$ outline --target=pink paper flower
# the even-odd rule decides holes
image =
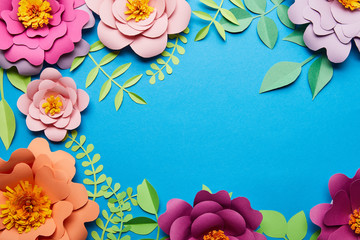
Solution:
[[[304,43],[312,50],[316,51],[322,48],[326,48],[328,58],[331,62],[338,63],[345,61],[350,52],[353,39],[358,49],[360,49],[360,13],[359,9],[351,10],[352,6],[358,2],[354,0],[347,1],[339,0],[345,3],[344,5],[337,0],[296,0],[294,4],[290,7],[288,13],[291,21],[296,24],[306,24],[311,23],[307,27],[304,34]]]
[[[62,77],[61,73],[55,69],[51,68],[46,68],[41,74],[39,80],[35,80],[30,83],[27,88],[27,93],[22,95],[18,100],[17,105],[20,111],[27,116],[26,121],[28,128],[32,131],[45,131],[45,135],[52,141],[62,141],[65,137],[68,130],[76,129],[81,123],[81,113],[88,105],[89,101],[89,97],[87,93],[81,89],[77,89],[76,84],[72,78],[66,77]]]
[[[0,160],[0,240],[85,240],[88,235],[84,223],[94,221],[97,217],[99,213],[99,205],[93,201],[89,200],[86,188],[81,184],[72,181],[76,171],[75,166],[75,159],[69,154],[63,151],[51,152],[48,142],[45,139],[37,138],[30,143],[28,149],[19,149],[14,152],[8,161]]]
[[[311,209],[310,216],[312,222],[321,228],[321,233],[317,240],[336,240],[340,239],[349,240],[358,240],[360,237],[360,224],[358,223],[360,219],[360,168],[352,179],[342,174],[336,174],[331,177],[329,183],[329,188],[330,194],[333,200],[331,204],[326,203],[317,205]]]
[[[85,0],[90,9],[99,15],[101,20],[98,27],[98,36],[102,43],[109,48],[115,50],[121,49],[129,45],[139,56],[147,58],[161,54],[165,50],[168,39],[168,34],[175,34],[185,30],[190,20],[191,14],[191,9],[188,3],[184,0]]]
[[[0,47],[0,67],[7,69],[15,66],[21,75],[33,75],[37,74],[41,71],[44,61],[51,65],[56,64],[61,68],[65,69],[70,67],[74,58],[78,56],[83,56],[87,54],[90,48],[89,44],[82,39],[82,29],[89,28],[95,24],[95,19],[83,0],[7,0],[1,2],[0,9],[0,32],[1,36]]]

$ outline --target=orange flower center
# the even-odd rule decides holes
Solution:
[[[124,13],[127,15],[131,15],[125,20],[129,21],[134,18],[136,22],[147,19],[154,10],[154,8],[148,5],[149,0],[128,0],[128,4],[127,2],[126,5],[128,9],[129,10]]]
[[[32,27],[30,28],[36,29],[39,27],[44,27],[42,26],[49,24],[49,19],[53,18],[49,12],[52,10],[48,1],[42,0],[21,0],[19,3],[18,13],[17,13],[19,21],[23,24],[25,28]]]
[[[339,2],[343,4],[346,7],[344,8],[348,8],[352,10],[360,9],[360,5],[359,0],[339,0]]]
[[[8,230],[14,227],[17,229],[20,234],[24,232],[29,232],[32,228],[36,229],[46,222],[46,218],[51,217],[52,211],[50,208],[51,202],[48,197],[42,194],[42,189],[36,185],[32,186],[28,181],[20,181],[20,183],[14,189],[14,190],[9,187],[6,187],[7,191],[2,194],[8,199],[5,204],[1,205],[0,206],[1,211],[0,218],[3,218],[3,223]]]
[[[52,115],[52,116],[61,111],[63,104],[61,101],[60,97],[56,97],[56,99],[52,94],[50,97],[46,99],[48,101],[42,104],[42,108],[45,109],[45,113],[48,114]]]
[[[222,230],[212,230],[214,231],[210,231],[207,235],[204,235],[203,240],[229,240],[229,239],[224,233]]]

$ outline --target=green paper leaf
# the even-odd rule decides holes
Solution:
[[[94,68],[89,72],[89,74],[87,76],[85,86],[87,88],[93,83],[97,76],[99,72],[99,68],[98,66]]]
[[[111,76],[114,79],[122,75],[123,74],[130,68],[131,64],[132,63],[128,63],[124,64],[115,69]]]
[[[133,219],[123,224],[125,225],[123,226],[128,226],[130,227],[130,231],[136,234],[141,235],[147,235],[154,231],[158,225],[157,222],[149,218],[143,217],[138,217]]]
[[[274,21],[271,19],[265,16],[262,16],[259,21],[257,27],[257,31],[260,38],[265,45],[271,49],[273,49],[277,41],[278,35],[278,30],[276,25]]]
[[[200,2],[201,2],[207,6],[211,8],[217,9],[220,7],[212,0],[200,0]]]
[[[266,74],[263,81],[260,89],[260,93],[266,92],[269,91],[286,86],[294,82],[299,76],[302,70],[302,66],[301,63],[289,62],[280,62],[271,67],[270,69]]]
[[[131,92],[128,92],[128,94],[133,101],[139,104],[143,104],[143,105],[147,104],[145,100],[136,94]]]
[[[311,237],[310,240],[317,240],[320,234],[321,230],[316,231]]]
[[[185,27],[187,28],[183,31],[183,33],[188,34],[190,31],[189,27]]]
[[[222,16],[226,19],[232,23],[236,25],[239,25],[239,21],[238,23],[237,19],[232,12],[226,9],[221,8],[220,11]]]
[[[12,142],[13,138],[15,134],[16,126],[15,117],[13,112],[11,108],[4,98],[0,102],[0,137],[6,149],[10,149],[9,148]],[[1,76],[2,78],[2,74],[0,72]]]
[[[304,212],[302,211],[295,215],[289,220],[288,225],[287,235],[289,239],[290,240],[300,240],[304,239],[307,233],[307,229],[308,227],[306,217]]]
[[[193,11],[193,14],[200,18],[204,20],[211,21],[213,20],[211,16],[207,13],[200,11]]]
[[[279,5],[277,8],[277,14],[281,22],[287,27],[293,29],[295,29],[295,25],[291,22],[288,16],[288,11],[289,7],[285,5]]]
[[[219,34],[222,38],[224,40],[226,40],[225,31],[223,27],[219,22],[215,21],[214,22],[215,26]]]
[[[275,238],[284,238],[285,240],[285,236],[287,232],[287,223],[285,217],[280,213],[275,211],[265,210],[260,210],[263,216],[263,220],[260,225],[260,227],[264,233],[270,237]]]
[[[199,41],[205,38],[207,35],[209,31],[210,25],[209,25],[205,27],[200,30],[197,34],[195,38],[195,41]]]
[[[120,89],[116,96],[115,97],[115,105],[116,111],[118,111],[121,105],[122,105],[124,93],[123,94],[123,89]]]
[[[283,39],[283,40],[287,41],[292,42],[300,46],[306,47],[306,46],[303,39],[304,30],[303,28],[299,28],[293,31],[293,32]]]
[[[233,4],[240,8],[245,9],[243,2],[240,0],[230,0]]]
[[[185,50],[182,46],[178,45],[177,48],[177,50],[180,55],[184,55],[185,54]]]
[[[309,69],[308,75],[308,79],[310,87],[312,92],[313,98],[314,99],[321,90],[329,83],[333,76],[333,68],[331,63],[327,58],[326,56],[322,56],[313,62]]]
[[[100,62],[99,65],[102,66],[103,66],[111,62],[112,61],[118,56],[119,52],[120,51],[113,51],[115,52],[111,52],[103,57]]]
[[[220,20],[220,24],[222,24],[226,32],[237,33],[242,32],[249,27],[253,19],[253,18],[249,12],[240,8],[233,8],[229,11],[232,12],[236,18],[239,24],[240,25],[236,25],[223,18]]]
[[[209,188],[205,185],[203,183],[202,188],[202,190],[209,191],[207,192],[212,193],[210,189],[211,188]]]
[[[103,100],[108,94],[111,88],[112,84],[111,79],[110,79],[106,81],[103,85],[100,91],[99,100],[99,102]]]
[[[264,14],[266,9],[266,0],[244,0],[245,5],[251,12],[259,14]]]
[[[8,79],[13,86],[18,89],[25,93],[26,93],[27,89],[27,85],[29,84],[31,80],[31,76],[23,76],[19,74],[15,68],[12,68],[6,71]]]
[[[281,4],[284,0],[270,0],[276,5],[277,5]]]
[[[153,75],[150,79],[150,81],[149,79],[150,84],[155,84],[156,80],[155,75]]]
[[[125,82],[123,86],[124,88],[128,88],[134,85],[139,82],[139,81],[142,77],[143,75],[141,74],[139,75],[137,75],[131,78]]]
[[[98,41],[94,43],[90,46],[90,52],[93,52],[98,51],[104,48],[105,46],[99,41]]]
[[[142,184],[138,185],[137,190],[138,195],[137,196],[137,200],[139,205],[144,211],[154,215],[158,213],[159,207],[159,199],[155,189],[154,188],[149,182],[145,179]]]

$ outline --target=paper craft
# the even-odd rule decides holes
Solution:
[[[190,21],[191,11],[189,4],[184,0],[109,0],[86,0],[87,5],[96,13],[99,15],[101,20],[98,27],[98,34],[99,38],[104,45],[113,50],[119,50],[129,45],[139,56],[146,58],[153,57],[160,54],[165,50],[168,38],[168,34],[176,34],[184,31]]]
[[[0,206],[1,210],[0,219],[0,240],[35,240],[43,237],[50,240],[60,239],[79,240],[85,240],[87,236],[87,231],[84,225],[85,222],[95,221],[99,213],[99,205],[93,201],[88,200],[87,192],[84,186],[80,184],[72,182],[75,172],[75,159],[69,154],[63,151],[51,152],[48,143],[45,139],[38,138],[32,141],[27,149],[18,149],[13,153],[8,161],[0,160]]]
[[[44,63],[55,64],[64,69],[69,68],[75,57],[87,55],[89,48],[89,44],[82,40],[82,29],[91,28],[95,23],[95,19],[83,0],[67,0],[63,1],[53,0],[39,0],[35,1],[25,0],[9,0],[1,4],[0,11],[0,32],[3,40],[0,43],[0,67],[7,69],[15,66],[21,75],[35,75],[40,72]]]
[[[44,131],[48,139],[52,141],[58,142],[63,140],[67,134],[67,130],[72,130],[77,128],[81,122],[81,112],[86,109],[89,103],[89,97],[87,93],[81,89],[77,89],[75,81],[71,78],[67,77],[62,77],[61,73],[55,69],[51,68],[46,68],[41,74],[39,80],[32,81],[27,87],[27,93],[23,94],[18,100],[17,105],[20,111],[27,116],[26,121],[28,128],[32,131]]]

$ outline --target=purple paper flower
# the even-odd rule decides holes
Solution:
[[[358,240],[360,237],[360,224],[357,223],[360,221],[359,207],[360,209],[360,168],[352,179],[342,174],[336,174],[331,177],[329,183],[329,188],[330,194],[333,200],[332,204],[324,203],[325,204],[320,204],[312,208],[310,213],[310,217],[313,223],[317,225],[321,228],[321,233],[317,240],[336,240],[340,239],[347,240]]]
[[[193,207],[183,200],[177,199],[173,199],[168,202],[166,212],[160,216],[158,222],[160,227],[165,233],[169,235],[170,240],[206,240],[210,239],[229,240],[266,240],[265,236],[254,231],[259,227],[263,217],[260,212],[251,208],[249,200],[243,197],[239,197],[231,200],[228,192],[224,191],[219,191],[215,195],[203,190],[198,192],[195,198]]]
[[[353,39],[358,49],[360,49],[360,11],[353,8],[357,6],[357,1],[353,0],[346,1],[340,0],[295,0],[295,2],[290,8],[288,12],[291,21],[296,24],[306,24],[311,23],[307,27],[304,34],[304,42],[310,49],[316,51],[322,48],[326,48],[328,58],[331,62],[338,63],[345,61],[350,52]]]

